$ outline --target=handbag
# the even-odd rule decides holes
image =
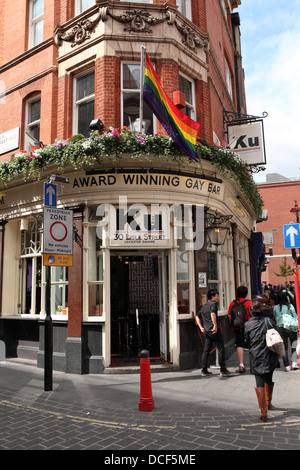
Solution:
[[[282,358],[285,354],[285,349],[283,340],[278,331],[273,328],[273,326],[268,318],[267,319],[271,328],[267,329],[266,336],[266,342],[267,346],[272,352],[276,353],[279,358]]]
[[[298,330],[298,319],[292,316],[289,312],[289,308],[288,307],[288,312],[283,314],[282,313],[283,324],[283,328],[284,328],[293,332],[297,332]]]

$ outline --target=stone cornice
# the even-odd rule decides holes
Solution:
[[[155,30],[155,26],[164,22],[168,25],[177,29],[182,37],[182,43],[186,49],[190,50],[197,55],[197,49],[202,47],[206,53],[209,47],[208,35],[204,33],[178,11],[176,6],[167,4],[161,5],[154,4],[124,3],[110,1],[98,2],[94,7],[64,24],[56,26],[54,33],[55,35],[55,42],[59,48],[63,42],[70,42],[72,48],[83,45],[87,39],[91,39],[97,25],[101,22],[105,22],[110,18],[114,21],[124,25],[123,32],[129,34],[132,41],[132,34],[137,34],[142,33],[150,36]]]

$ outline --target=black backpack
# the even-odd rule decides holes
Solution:
[[[239,328],[243,327],[246,321],[246,312],[245,303],[247,300],[246,298],[243,302],[239,302],[235,300],[231,310],[231,326],[234,328]]]

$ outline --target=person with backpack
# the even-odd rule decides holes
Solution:
[[[250,320],[250,315],[249,311],[252,301],[246,298],[248,293],[248,290],[246,286],[240,286],[237,290],[237,299],[232,301],[229,306],[228,312],[229,320],[235,336],[235,343],[237,358],[239,363],[239,367],[238,372],[241,373],[247,372],[243,362],[244,358],[244,350],[245,346],[244,337],[244,328],[246,321]]]

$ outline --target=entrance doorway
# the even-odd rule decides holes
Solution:
[[[138,358],[141,349],[149,349],[150,357],[157,360],[168,361],[168,256],[166,251],[136,251],[111,251],[111,365],[122,365]]]

